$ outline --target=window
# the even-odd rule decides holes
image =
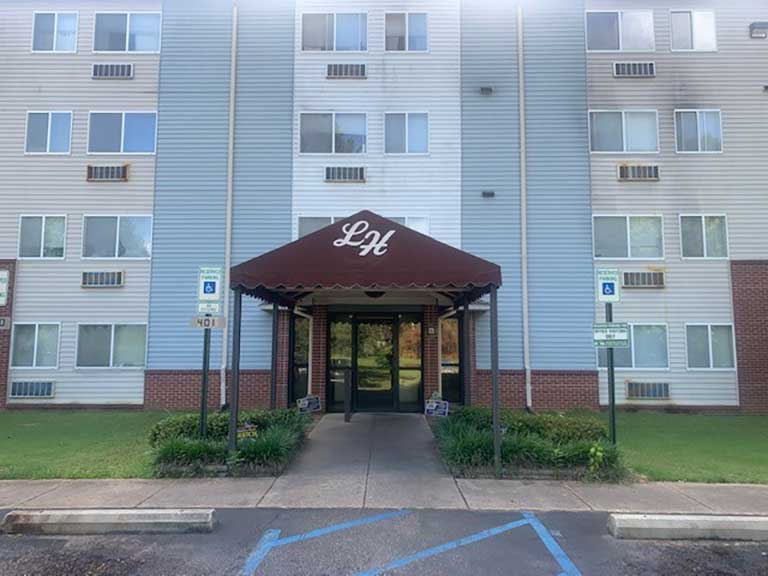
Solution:
[[[715,16],[714,12],[702,11],[682,11],[674,10],[670,12],[671,40],[671,50],[676,51],[689,51],[693,50],[708,51],[717,51]]]
[[[630,344],[628,348],[614,348],[614,368],[643,369],[669,369],[667,325],[662,324],[630,324]],[[607,367],[607,350],[601,348],[598,352],[598,367],[603,368]]]
[[[80,324],[78,328],[77,353],[77,367],[89,367],[118,368],[122,367],[135,368],[143,367],[145,363],[146,325],[142,324]]]
[[[599,259],[664,259],[663,230],[663,220],[661,216],[593,216],[594,256]]]
[[[90,112],[88,154],[108,154],[112,153],[133,154],[151,154],[155,153],[156,131],[156,112]]]
[[[680,215],[681,239],[681,253],[683,258],[728,258],[727,224],[725,215]]]
[[[19,245],[18,258],[43,258],[60,259],[64,257],[66,220],[66,216],[22,216],[20,220]]]
[[[336,113],[302,113],[300,117],[300,153],[325,154],[358,154],[366,152],[367,126],[365,114]]]
[[[589,115],[590,123],[590,137],[591,151],[601,153],[658,153],[657,111],[653,110],[619,110],[617,111],[590,111]]]
[[[423,52],[428,50],[427,13],[387,13],[385,19],[385,51],[400,51]]]
[[[71,134],[72,112],[27,112],[26,142],[25,147],[26,153],[33,154],[69,154]]]
[[[302,51],[367,51],[367,13],[325,13],[323,14],[302,14]]]
[[[144,52],[155,53],[160,51],[161,21],[161,14],[157,12],[142,12],[116,13],[96,13],[93,48],[94,52]]]
[[[428,113],[386,113],[385,118],[385,154],[424,154],[428,152],[429,129]]]
[[[338,216],[334,217],[328,216],[302,216],[298,218],[298,237],[300,238],[348,217],[346,216]],[[397,223],[410,228],[420,233],[427,235],[429,234],[429,221],[427,217],[414,217],[389,217],[389,219]]]
[[[733,329],[732,325],[700,324],[687,324],[686,330],[687,365],[689,369],[717,369],[726,370],[735,368]]]
[[[709,153],[722,151],[722,139],[721,116],[719,110],[675,110],[676,150],[683,153]]]
[[[32,50],[36,52],[76,52],[78,24],[78,12],[35,12],[34,16]]]
[[[130,258],[139,259],[151,257],[152,235],[152,216],[85,216],[84,221],[83,252],[83,258]]]
[[[587,38],[587,50],[592,51],[653,51],[655,47],[653,13],[649,11],[622,11],[618,12],[587,12],[586,16]]]
[[[12,356],[12,368],[56,368],[58,364],[59,333],[60,329],[59,324],[51,323],[30,324],[14,324]]]

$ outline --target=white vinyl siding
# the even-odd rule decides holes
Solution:
[[[717,39],[715,13],[710,11],[670,10],[670,42],[672,51],[717,51]]]
[[[614,368],[653,370],[664,370],[669,369],[668,330],[665,324],[638,324],[630,324],[630,347],[614,349]],[[598,366],[604,369],[607,365],[607,350],[598,350]]]
[[[734,334],[732,325],[704,324],[686,324],[686,333],[687,366],[689,370],[731,370],[735,369]]]
[[[18,258],[23,259],[63,259],[65,255],[66,225],[66,216],[20,216],[19,227],[19,239]]]
[[[302,17],[302,50],[308,52],[318,51],[361,52],[368,50],[368,25],[366,13],[304,13]]]
[[[648,215],[628,216],[594,215],[593,223],[594,257],[598,259],[610,259],[659,260],[664,258],[663,221],[662,216]]]
[[[16,323],[13,327],[12,361],[10,365],[14,368],[51,368],[56,369],[58,365],[58,358],[60,331],[60,325],[56,323]]]
[[[655,45],[653,11],[587,11],[586,19],[587,51],[615,51],[640,52],[655,51]]]
[[[32,52],[52,52],[73,53],[77,51],[78,18],[78,12],[34,12],[33,18]]]
[[[589,112],[590,134],[590,150],[594,153],[658,153],[658,116],[656,110],[593,110]]]
[[[138,112],[90,112],[89,118],[88,149],[88,154],[155,154],[156,138],[157,116],[156,112]]]
[[[78,324],[77,368],[141,368],[145,365],[146,345],[146,324]]]
[[[721,259],[728,257],[728,243],[727,220],[725,215],[680,215],[681,258]]]
[[[90,215],[84,217],[83,232],[82,257],[88,259],[98,258],[113,259],[147,259],[151,257],[152,243],[152,217],[143,215],[135,216],[112,216]]]
[[[678,153],[717,153],[722,151],[722,135],[721,114],[719,110],[675,110],[676,149]]]
[[[27,115],[27,124],[25,150],[27,154],[69,154],[71,142],[72,112],[47,112],[29,111]]]
[[[161,12],[97,12],[95,15],[93,52],[121,52],[144,53],[156,53],[160,51],[161,37]]]

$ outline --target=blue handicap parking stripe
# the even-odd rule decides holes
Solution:
[[[581,576],[580,572],[543,524],[538,519],[533,513],[522,513],[542,541],[545,546],[558,563],[563,571],[559,576]]]

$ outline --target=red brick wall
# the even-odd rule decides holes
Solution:
[[[327,306],[313,306],[313,313],[312,329],[311,374],[312,381],[311,390],[312,394],[319,397],[324,411],[326,406],[326,374],[327,352],[328,311]]]
[[[147,370],[145,374],[144,405],[145,409],[194,410],[199,409],[200,403],[202,370]],[[240,380],[240,409],[269,408],[271,379],[269,370],[242,370]],[[220,380],[218,371],[212,371],[209,375],[208,406],[212,409],[218,409],[220,405]],[[227,373],[227,382],[231,383],[231,372]]]
[[[8,373],[10,365],[12,322],[13,295],[15,275],[16,260],[0,260],[0,270],[8,270],[9,274],[8,295],[7,305],[0,308],[0,317],[6,317],[10,318],[10,326],[5,330],[0,330],[0,408],[5,408],[8,394]]]
[[[768,260],[761,261],[731,261],[732,294],[740,402],[742,411],[757,413],[768,413]]]
[[[433,393],[439,391],[439,386],[440,372],[438,342],[439,344],[439,314],[437,306],[423,306],[424,323],[423,330],[423,362],[424,400],[429,399]]]

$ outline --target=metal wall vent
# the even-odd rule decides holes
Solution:
[[[633,382],[631,381],[626,383],[626,399],[632,399],[655,400],[666,400],[670,398],[669,391],[669,383],[647,382]]]
[[[656,76],[655,62],[614,62],[614,77],[619,78],[652,78]]]
[[[15,399],[29,399],[50,398],[54,398],[55,389],[54,382],[48,381],[12,381],[11,388],[10,398]]]
[[[92,272],[82,272],[81,287],[86,288],[116,288],[124,286],[124,271],[100,271]]]
[[[617,167],[617,175],[619,181],[658,181],[660,178],[660,170],[658,165],[630,165],[622,164]]]
[[[344,183],[364,183],[366,180],[366,171],[365,167],[325,167],[325,182]]]
[[[128,165],[110,166],[99,166],[87,165],[87,180],[93,182],[123,182],[128,180]]]
[[[367,75],[366,64],[327,64],[327,78],[332,79],[366,79]]]
[[[633,271],[625,271],[623,274],[623,287],[628,288],[664,288],[665,284],[665,272]]]
[[[92,71],[92,79],[132,79],[133,77],[134,69],[133,64],[93,64]]]

